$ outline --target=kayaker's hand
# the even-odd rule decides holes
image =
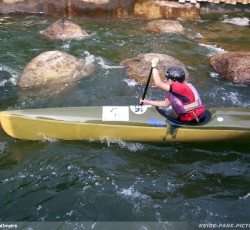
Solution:
[[[148,102],[148,100],[143,99],[145,100],[140,99],[140,104],[147,104]]]
[[[157,67],[159,63],[159,58],[153,58],[151,61],[151,67]]]

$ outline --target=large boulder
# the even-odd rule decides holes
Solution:
[[[171,20],[154,20],[156,21],[152,21],[147,24],[146,29],[149,31],[157,33],[182,33],[184,32],[184,28],[179,22]]]
[[[225,53],[213,56],[209,59],[211,65],[214,70],[222,76],[226,78],[235,83],[244,83],[249,84],[250,82],[250,52],[228,52],[230,53]]]
[[[89,34],[79,26],[68,20],[62,19],[60,19],[54,23],[41,33],[45,36],[45,37],[51,40],[66,40],[77,39],[81,39],[85,37],[89,36]]]
[[[200,6],[198,4],[184,3],[180,3],[173,1],[148,0],[137,0],[135,1],[134,10],[134,15],[139,17],[151,19],[155,18],[161,18],[174,19],[181,18],[187,20],[197,20],[199,17],[199,10]]]
[[[179,67],[183,69],[185,72],[186,76],[186,80],[189,81],[189,74],[184,64],[180,61],[171,56],[164,54],[153,53],[149,53],[147,54],[141,54],[136,57],[130,58],[123,61],[120,64],[125,67],[126,74],[137,82],[142,84],[146,84],[149,73],[151,66],[151,60],[154,58],[159,58],[160,62],[159,63],[158,69],[159,69],[160,76],[162,80],[166,79],[165,77],[165,73],[167,69],[173,66]]]
[[[39,55],[33,59],[31,61],[25,68],[19,82],[19,86],[23,88],[39,88],[48,87],[46,88],[52,87],[56,85],[63,85],[78,81],[80,79],[90,74],[94,69],[94,64],[90,63],[83,59],[79,59],[71,55],[64,52],[56,51],[49,51],[43,53]]]

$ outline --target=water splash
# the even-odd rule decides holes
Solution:
[[[139,84],[135,81],[136,80],[131,79],[124,79],[124,80],[127,84],[129,86],[135,86]]]
[[[120,66],[114,65],[109,65],[105,59],[101,57],[97,57],[91,54],[87,51],[84,51],[83,53],[86,61],[88,65],[89,64],[93,64],[94,62],[98,62],[96,63],[102,67],[102,68],[107,70],[108,69],[120,69],[124,67]]]
[[[218,47],[215,45],[209,45],[202,43],[198,44],[203,47],[205,47],[211,52],[207,55],[210,56],[212,56],[218,54],[225,53],[226,51],[222,48]]]
[[[226,15],[224,20],[221,22],[226,23],[228,23],[240,26],[247,26],[249,25],[249,21],[250,21],[247,17],[240,18],[242,17],[227,18],[227,15]]]
[[[219,79],[217,78],[219,78],[219,74],[215,72],[211,72],[210,74],[211,78]]]
[[[136,213],[140,213],[142,208],[147,207],[149,206],[152,200],[150,196],[140,193],[139,191],[135,189],[133,185],[128,188],[124,188],[118,191],[117,193],[122,197],[129,201],[134,207],[134,210],[132,210]]]
[[[113,145],[111,144],[116,144],[121,148],[129,150],[131,152],[136,152],[142,150],[144,150],[144,145],[140,143],[133,142],[129,142],[118,139],[116,141],[115,139],[103,138],[102,140],[101,138],[101,143],[105,143],[109,146]]]
[[[11,78],[2,80],[1,82],[0,80],[0,87],[4,87],[6,84],[10,83],[14,85],[18,85],[17,84],[19,77],[20,74],[16,71],[12,69],[7,66],[3,65],[0,65],[0,71],[5,71],[9,72],[12,76]]]
[[[0,142],[0,154],[3,154],[7,148],[8,146],[7,142]]]
[[[246,199],[250,197],[250,191],[248,194],[244,196],[239,198],[240,199]]]

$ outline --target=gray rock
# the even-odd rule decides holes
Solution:
[[[156,20],[148,23],[146,29],[149,31],[159,33],[182,33],[184,32],[184,28],[179,22],[171,20]]]
[[[230,53],[225,53],[213,56],[209,59],[210,64],[214,70],[222,76],[235,83],[241,83],[250,84],[250,52],[228,52]]]
[[[185,72],[186,76],[186,80],[189,81],[189,74],[184,64],[180,61],[171,56],[165,54],[153,53],[149,53],[147,54],[141,54],[136,57],[130,58],[123,61],[120,64],[125,67],[126,74],[137,82],[142,84],[146,84],[149,73],[151,66],[151,60],[154,58],[159,58],[159,61],[160,60],[158,69],[159,69],[160,76],[163,80],[167,79],[165,77],[165,73],[167,69],[173,66],[179,67],[183,69]]]
[[[68,20],[63,19],[59,20],[54,23],[41,33],[48,39],[53,40],[62,40],[81,39],[89,36],[89,34],[78,25],[75,24]]]
[[[71,55],[64,52],[56,51],[50,51],[42,53],[33,59],[31,61],[25,68],[19,82],[19,86],[23,88],[33,88],[52,87],[55,85],[69,84],[70,83],[75,82],[84,77],[89,75],[94,69],[94,64],[90,63],[83,59],[79,59]]]

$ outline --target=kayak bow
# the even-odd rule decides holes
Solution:
[[[250,141],[250,109],[231,108],[217,109],[209,109],[211,116],[210,120],[204,123],[192,125],[169,123],[166,119],[155,107],[149,106],[90,106],[88,107],[45,108],[41,109],[35,109],[4,111],[0,112],[0,119],[3,130],[10,136],[18,139],[31,140],[57,139],[68,140],[97,140],[110,139],[130,141],[149,142],[195,142],[199,141],[203,142],[226,141]]]

